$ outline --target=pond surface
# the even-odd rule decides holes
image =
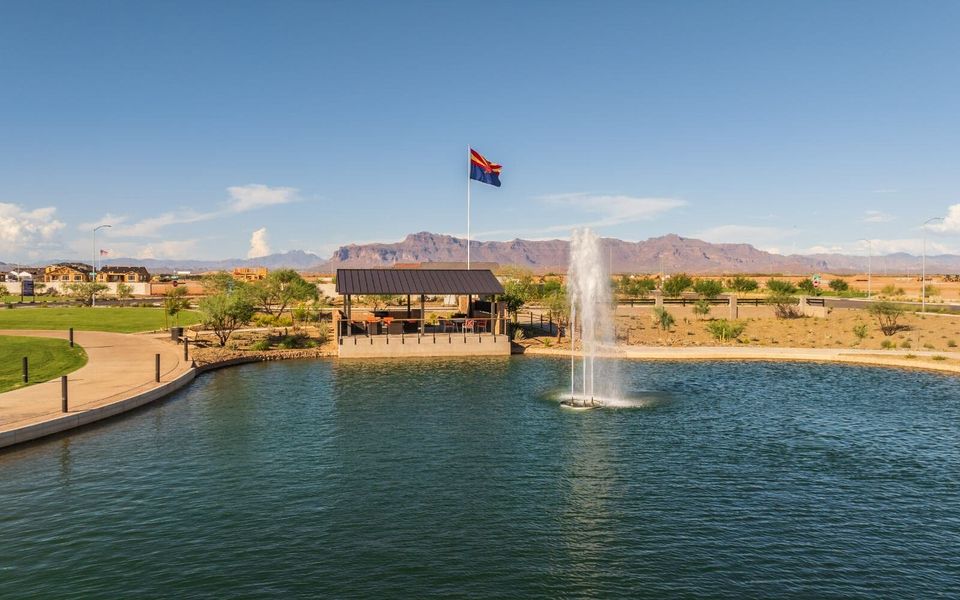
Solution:
[[[625,363],[626,387],[643,408],[578,412],[560,409],[555,397],[569,383],[568,361],[523,357],[472,361],[287,362],[251,365],[207,374],[168,401],[81,432],[0,454],[0,597],[447,597],[918,597],[948,597],[960,585],[960,379],[927,373],[817,364],[733,363]]]

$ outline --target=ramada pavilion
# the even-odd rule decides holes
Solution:
[[[337,269],[336,293],[343,297],[343,310],[335,313],[335,327],[340,357],[403,357],[496,355],[509,355],[511,348],[507,332],[505,305],[497,299],[505,290],[490,270],[446,269],[382,269]],[[455,307],[432,307],[427,311],[427,297],[456,297]],[[372,299],[405,296],[405,306],[391,307]],[[358,295],[363,297],[365,306],[358,306]]]

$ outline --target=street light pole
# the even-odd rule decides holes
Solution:
[[[868,245],[868,300],[872,298],[872,241],[868,239],[861,239],[860,241],[866,242]]]
[[[93,260],[91,266],[92,270],[92,283],[95,284],[97,272],[96,265],[97,252],[96,241],[96,232],[100,229],[113,227],[108,224],[103,224],[93,228]],[[95,306],[95,292],[91,292],[91,306]]]
[[[943,217],[933,217],[924,222],[922,226],[923,230],[922,266],[921,283],[921,305],[922,303],[921,313],[925,313],[925,269],[926,247],[926,237],[927,225],[936,221],[942,221]]]

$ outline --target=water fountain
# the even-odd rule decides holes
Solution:
[[[605,351],[615,350],[615,344],[611,303],[610,277],[601,253],[600,241],[597,235],[588,228],[573,230],[571,241],[567,289],[570,306],[570,335],[571,351],[570,396],[562,403],[565,407],[582,409],[602,406],[605,400],[616,398],[619,394],[615,363],[597,359]],[[581,364],[577,367],[575,347],[578,335],[581,343]]]

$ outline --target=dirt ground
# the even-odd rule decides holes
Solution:
[[[960,317],[943,315],[919,315],[905,312],[898,322],[906,328],[891,336],[884,336],[875,320],[863,309],[829,309],[826,318],[805,317],[793,319],[776,319],[770,306],[740,306],[738,320],[745,324],[744,332],[738,340],[725,343],[807,348],[822,347],[841,347],[883,350],[883,340],[890,340],[900,349],[955,351],[950,342],[960,345]],[[652,307],[620,307],[617,314],[617,336],[620,343],[630,345],[683,346],[714,345],[719,344],[706,329],[707,320],[696,318],[691,307],[669,306],[668,310],[677,322],[669,331],[660,330],[652,319]],[[726,318],[729,310],[724,306],[715,306],[708,318]],[[854,333],[854,325],[867,324],[868,336],[861,341]]]

